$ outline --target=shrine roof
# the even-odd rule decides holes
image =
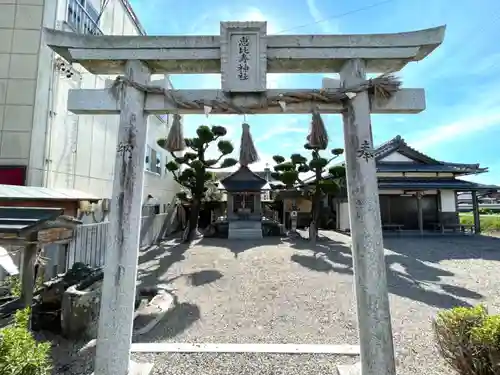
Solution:
[[[266,179],[258,175],[245,166],[240,166],[240,168],[234,172],[225,177],[220,180],[220,184],[228,191],[250,191],[261,190],[267,183]]]
[[[452,163],[435,159],[409,146],[401,136],[397,135],[396,137],[380,145],[374,151],[374,155],[377,165],[377,171],[382,172],[448,172],[460,175],[488,172],[488,168],[483,168],[478,164]],[[398,153],[410,159],[409,162],[393,161],[384,161],[384,158],[394,153]]]
[[[455,163],[437,160],[409,146],[401,136],[397,136],[383,143],[375,148],[373,152],[376,164],[377,173],[437,173],[451,173],[456,176],[476,174],[488,172],[488,167],[480,167],[479,163],[473,164],[459,163]],[[384,160],[392,154],[398,154],[407,159],[404,161]],[[314,180],[314,177],[309,177],[304,180],[307,184]],[[337,165],[345,165],[344,161]]]
[[[470,191],[496,191],[500,190],[500,186],[490,185],[485,185],[463,180],[451,178],[420,178],[396,177],[392,178],[378,177],[378,183],[379,189],[384,189],[388,190],[392,189],[403,190],[434,190],[438,189],[443,190]]]

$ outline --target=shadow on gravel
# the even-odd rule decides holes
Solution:
[[[139,268],[137,277],[139,286],[144,287],[156,286],[158,284],[158,280],[162,278],[173,264],[185,260],[185,252],[189,249],[189,245],[181,242],[180,239],[176,239],[149,247],[140,253],[138,260]],[[205,241],[204,239],[195,246],[201,245]],[[165,283],[165,281],[160,282]]]
[[[422,302],[428,305],[440,308],[450,308],[456,306],[471,306],[468,302],[459,298],[478,299],[483,298],[480,294],[464,288],[446,284],[439,284],[442,277],[455,275],[450,272],[442,269],[430,266],[417,259],[401,254],[390,254],[385,256],[387,271],[387,280],[390,293]],[[312,251],[313,255],[302,255],[296,254],[292,255],[291,260],[296,263],[311,270],[319,272],[334,272],[353,275],[351,249],[344,243],[328,240],[319,240],[314,250],[311,249],[311,245],[306,241],[300,240],[292,244],[293,249]]]
[[[446,235],[442,236],[438,236],[414,238],[407,238],[403,237],[397,238],[392,237],[388,238],[384,238],[384,246],[387,249],[405,256],[427,262],[437,263],[443,260],[480,259],[495,261],[500,261],[500,238],[478,235]]]
[[[203,271],[198,271],[186,274],[181,274],[179,275],[164,281],[160,284],[168,285],[179,279],[186,278],[188,282],[191,286],[197,287],[205,285],[216,281],[223,277],[223,274],[217,270],[201,270]]]
[[[283,244],[284,242],[283,238],[277,236],[275,237],[265,237],[261,239],[247,240],[243,240],[212,238],[208,238],[199,243],[198,246],[218,247],[222,249],[229,249],[236,259],[241,254],[249,250],[257,250],[261,247],[278,246]]]

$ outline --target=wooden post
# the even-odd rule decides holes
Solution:
[[[345,146],[346,170],[354,272],[360,345],[362,375],[395,375],[395,365],[391,322],[383,244],[378,187],[372,141],[369,97],[367,92],[361,92],[349,101],[343,114]],[[340,73],[344,86],[348,88],[366,79],[364,61],[356,58],[346,62]]]
[[[20,272],[21,290],[21,300],[26,308],[27,307],[31,306],[33,301],[33,292],[35,284],[35,280],[34,269],[35,263],[38,247],[37,243],[32,243],[25,246],[21,255],[22,259],[22,264]],[[28,236],[30,241],[37,241],[37,235],[36,234]]]
[[[102,292],[95,369],[95,375],[127,375],[129,370],[130,351],[136,290],[137,265],[139,251],[145,151],[146,153],[147,116],[144,112],[145,93],[126,85],[121,92],[121,110],[114,172],[113,193],[111,201],[105,265]],[[149,83],[150,73],[147,67],[138,61],[127,61],[125,69],[126,75],[130,80],[142,84]]]
[[[473,208],[474,224],[474,232],[477,234],[481,233],[480,216],[477,194],[477,192],[475,191],[471,191],[472,203]]]
[[[422,199],[422,194],[421,192],[417,192],[416,194],[417,204],[418,220],[418,224],[419,230],[421,235],[423,235],[423,218]]]

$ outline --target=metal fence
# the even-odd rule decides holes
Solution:
[[[61,273],[65,272],[77,262],[81,262],[92,267],[98,267],[104,265],[107,246],[106,246],[109,222],[89,224],[80,225],[75,229],[73,238],[68,244],[64,245],[56,244],[44,246],[43,257],[45,258],[44,277],[47,280]],[[161,240],[172,233],[175,223],[175,210],[172,210],[168,213],[142,217],[140,240],[140,246],[143,248],[151,245]],[[10,259],[19,267],[21,260],[21,248],[17,249],[9,246]],[[0,281],[5,279],[9,275],[0,266]]]
[[[104,265],[106,248],[107,234],[110,223],[104,223],[81,225],[76,228],[74,237],[68,246],[68,257],[67,264],[68,268],[78,261],[93,267],[98,267]],[[171,215],[165,213],[142,218],[140,240],[140,246],[144,247],[152,245],[162,238],[166,236],[171,223],[169,220]]]

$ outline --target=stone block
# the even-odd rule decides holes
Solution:
[[[361,375],[361,364],[362,363],[358,362],[356,364],[352,365],[337,365],[337,370],[339,375]]]
[[[102,286],[102,279],[93,283],[89,286],[81,290],[76,289],[83,283],[76,284],[70,287],[63,293],[61,308],[61,327],[63,336],[72,339],[84,339],[91,340],[97,338],[98,326],[98,322],[100,313]],[[136,289],[136,306],[140,298],[138,289]]]
[[[71,286],[64,292],[62,301],[61,312],[61,322],[62,334],[66,337],[72,339],[94,339],[97,335],[98,323],[100,308],[102,281],[98,281],[87,288],[83,290],[77,290],[76,286]]]
[[[133,334],[138,335],[145,334],[155,327],[165,315],[173,306],[174,302],[172,295],[163,291],[158,294],[148,303],[139,307],[135,314]]]

